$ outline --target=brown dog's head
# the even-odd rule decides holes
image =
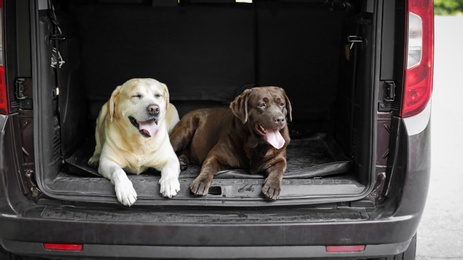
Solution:
[[[287,126],[287,121],[292,121],[292,111],[291,104],[284,90],[278,87],[255,87],[257,88],[248,89],[238,96],[235,99],[230,105],[230,108],[234,115],[240,119],[245,124],[249,124],[255,133],[261,136],[270,144],[275,148],[279,149],[284,146],[285,141],[280,132],[282,130]]]

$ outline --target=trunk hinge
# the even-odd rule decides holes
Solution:
[[[38,199],[42,194],[42,193],[35,183],[35,175],[34,170],[30,169],[27,169],[25,174],[27,183],[29,190],[28,190],[32,196],[33,199]]]
[[[383,88],[382,101],[379,102],[379,106],[378,109],[380,112],[390,112],[392,109],[392,104],[396,99],[396,85],[394,81],[384,81]]]
[[[378,205],[384,202],[385,196],[384,198],[383,193],[385,186],[386,174],[383,172],[379,173],[378,173],[377,177],[376,182],[372,191],[368,196],[369,199],[376,205]]]
[[[29,199],[37,201],[41,197],[42,193],[37,185],[35,173],[34,138],[34,126],[33,109],[19,109],[19,124],[15,124],[20,134],[21,144],[22,158],[18,158],[24,169],[20,171],[21,175],[20,176],[24,195],[26,195]],[[28,91],[30,84],[31,83],[25,84],[32,81],[29,79],[18,79],[16,84],[17,90],[16,96],[19,98],[20,102],[25,102],[29,99],[32,104],[32,91]],[[22,85],[26,86],[25,90]]]

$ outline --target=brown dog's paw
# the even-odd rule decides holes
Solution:
[[[209,179],[209,178],[201,176],[198,176],[196,179],[191,182],[190,187],[191,192],[195,194],[195,195],[204,196],[208,194],[210,185],[211,185],[212,180]]]
[[[276,180],[271,180],[268,178],[267,178],[262,189],[263,194],[268,198],[272,200],[276,200],[279,199],[281,189],[281,185],[280,181]]]
[[[189,165],[189,161],[188,157],[184,154],[183,154],[178,157],[180,165],[180,167],[181,171],[185,171],[188,167]]]

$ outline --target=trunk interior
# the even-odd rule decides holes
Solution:
[[[262,1],[251,3],[236,3],[232,1],[185,0],[124,1],[120,0],[80,0],[76,1],[55,1],[56,19],[65,39],[61,39],[46,7],[38,11],[36,33],[38,75],[36,96],[34,109],[38,110],[36,124],[39,165],[37,173],[37,184],[46,195],[59,199],[77,201],[116,203],[113,184],[98,175],[97,169],[86,164],[93,152],[95,121],[101,107],[108,99],[115,88],[131,78],[154,78],[166,84],[169,89],[171,102],[176,106],[181,116],[193,109],[207,107],[225,107],[246,88],[269,85],[283,87],[292,103],[293,119],[289,125],[291,140],[287,155],[288,167],[283,183],[280,199],[271,203],[262,196],[261,189],[265,176],[248,174],[245,170],[236,169],[220,172],[214,179],[208,196],[196,197],[190,193],[188,186],[199,172],[199,166],[193,166],[180,173],[181,191],[174,199],[164,199],[159,192],[159,173],[151,170],[140,175],[129,175],[138,194],[138,205],[221,205],[249,206],[327,203],[360,199],[368,193],[374,181],[372,150],[374,95],[371,65],[375,40],[373,36],[374,15],[362,1]],[[50,67],[50,56],[57,61],[57,69]],[[59,95],[55,95],[55,85],[59,85]]]

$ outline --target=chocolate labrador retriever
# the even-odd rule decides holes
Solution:
[[[220,170],[234,168],[245,168],[252,174],[261,173],[268,174],[262,191],[265,196],[273,200],[279,199],[282,179],[286,168],[286,148],[290,141],[287,124],[292,118],[290,101],[282,88],[276,87],[256,87],[245,91],[231,102],[229,109],[225,108],[201,109],[193,111],[185,115],[175,127],[170,137],[172,146],[178,155],[181,163],[186,165],[190,162],[196,164],[203,164],[200,173],[190,185],[191,191],[197,195],[207,195],[214,176]]]

